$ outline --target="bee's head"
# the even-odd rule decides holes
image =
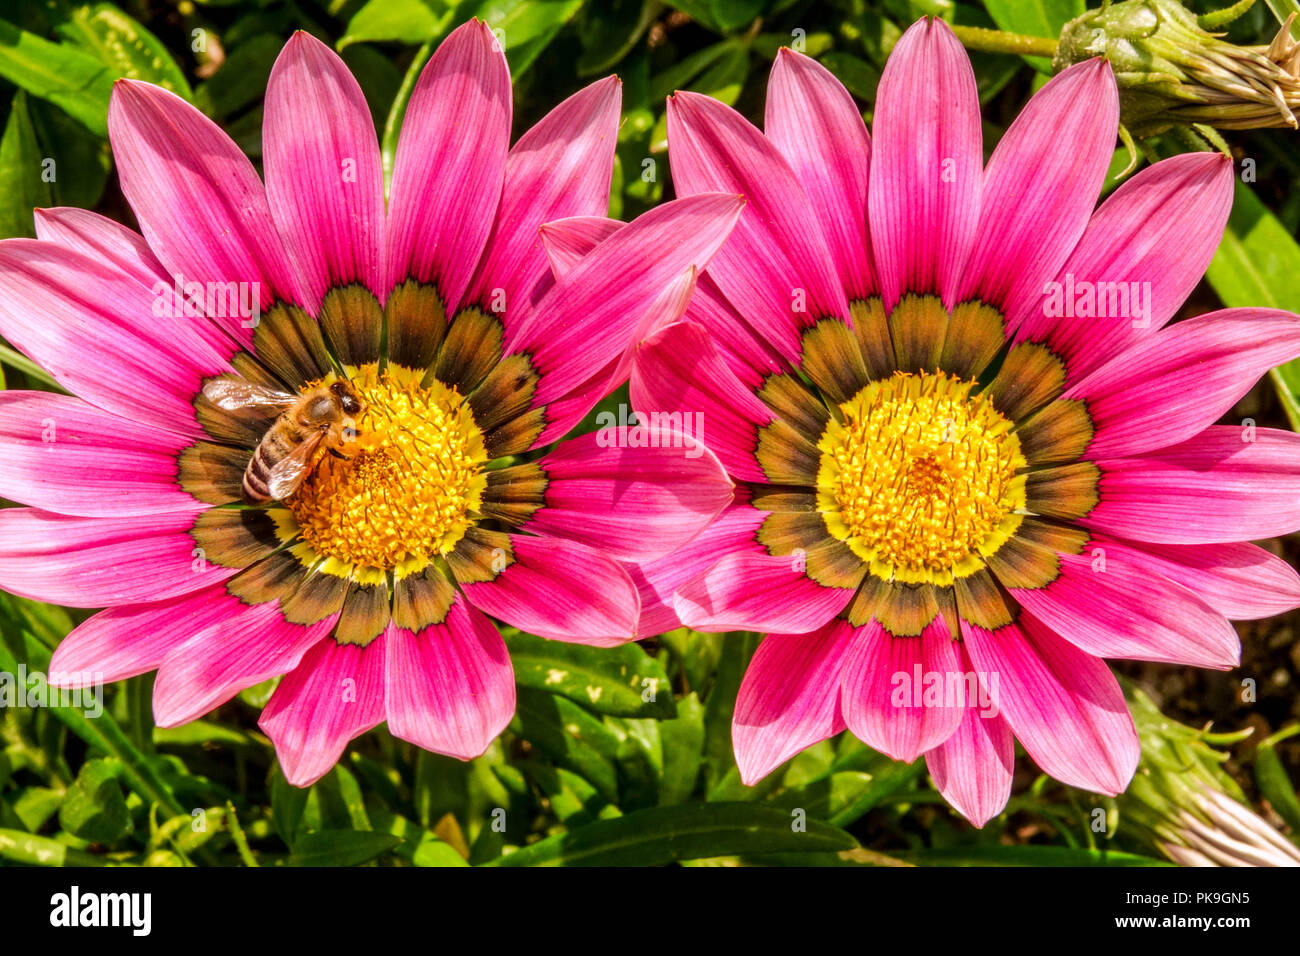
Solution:
[[[354,389],[348,381],[340,380],[330,384],[330,392],[338,399],[340,407],[347,415],[357,415],[363,410],[362,402]]]

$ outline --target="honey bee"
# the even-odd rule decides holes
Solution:
[[[279,410],[279,415],[260,441],[244,472],[242,486],[242,497],[249,505],[285,499],[292,495],[312,469],[322,448],[337,457],[346,458],[340,449],[355,437],[355,419],[364,407],[354,387],[344,379],[321,383],[303,394],[295,395],[230,377],[219,377],[206,383],[202,392],[215,406],[228,411]]]

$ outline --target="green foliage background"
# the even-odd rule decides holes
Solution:
[[[1124,803],[1069,790],[1040,775],[1022,753],[1008,810],[977,832],[946,806],[925,777],[924,761],[898,765],[845,734],[810,749],[753,789],[740,784],[731,754],[729,722],[737,687],[758,637],[677,632],[607,652],[507,633],[519,685],[519,713],[486,755],[467,764],[425,753],[378,730],[357,740],[336,770],[307,792],[287,786],[255,721],[275,682],[250,689],[203,720],[170,731],[152,727],[148,675],[108,688],[103,716],[90,720],[77,708],[0,709],[0,864],[467,865],[734,863],[861,865],[1158,865],[1152,826]],[[611,71],[624,81],[624,110],[609,214],[628,220],[671,194],[663,99],[676,88],[707,92],[760,122],[768,67],[780,46],[796,43],[838,75],[870,117],[881,68],[902,30],[922,14],[1048,38],[1084,9],[1084,0],[830,0],[464,0],[195,0],[85,4],[0,0],[0,236],[31,236],[33,206],[80,205],[135,224],[116,187],[104,116],[113,81],[124,76],[159,82],[219,121],[256,163],[260,158],[262,100],[271,65],[290,33],[302,28],[334,46],[359,78],[375,117],[388,170],[413,80],[441,38],[472,15],[502,29],[515,83],[516,136],[567,95]],[[1191,311],[1226,305],[1269,305],[1300,311],[1300,156],[1293,131],[1267,131],[1229,135],[1236,156],[1256,160],[1256,182],[1240,186],[1229,234]],[[1170,690],[1160,669],[1124,665],[1121,670],[1198,727],[1212,720],[1265,737],[1296,717],[1294,616],[1247,631],[1247,670]],[[1215,777],[1274,821],[1300,831],[1300,806],[1292,786],[1300,751],[1285,729],[1258,747],[1240,746]],[[0,595],[0,672],[40,674],[61,637],[87,614]],[[974,53],[988,150],[1051,68],[1043,58]],[[1288,366],[1246,401],[1262,424],[1300,424],[1300,370]],[[1235,43],[1267,42],[1295,0],[1274,0],[1251,9],[1228,32]],[[9,388],[58,388],[26,358],[0,343],[0,374]],[[1255,706],[1243,708],[1235,691],[1243,674],[1265,685]],[[1145,145],[1151,156],[1188,148],[1173,136]],[[1242,734],[1197,739],[1198,746],[1235,744]],[[1163,720],[1152,708],[1144,731]],[[1129,163],[1121,150],[1111,171]],[[1294,543],[1278,545],[1294,561]]]

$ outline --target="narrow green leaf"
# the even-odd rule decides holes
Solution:
[[[20,90],[13,98],[11,110],[0,143],[0,238],[15,237],[35,237],[33,208],[51,205],[51,189],[44,175],[46,167],[28,108],[26,94]]]
[[[1140,867],[1156,867],[1172,865],[1165,861],[1125,852],[1051,846],[1021,846],[981,846],[932,849],[894,854],[898,859],[918,865],[967,866],[985,866]]]
[[[1254,769],[1256,780],[1262,794],[1277,813],[1295,833],[1300,833],[1300,802],[1275,747],[1270,744],[1261,744],[1256,752]]]
[[[599,821],[572,832],[551,837],[502,857],[497,863],[507,866],[653,866],[700,858],[749,853],[802,852],[830,852],[854,848],[857,842],[846,832],[814,820],[806,820],[806,830],[800,831],[798,819],[781,810],[741,803],[698,803],[645,809],[613,819]]]
[[[291,866],[356,866],[370,861],[393,849],[402,842],[401,838],[391,834],[368,831],[344,830],[321,830],[301,834],[295,842],[287,864]]]

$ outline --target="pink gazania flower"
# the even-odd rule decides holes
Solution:
[[[306,786],[328,771],[351,739],[386,720],[393,735],[464,760],[482,753],[513,715],[515,688],[505,645],[487,615],[545,637],[603,646],[635,638],[639,594],[621,562],[659,556],[692,537],[729,502],[733,486],[714,457],[599,445],[593,435],[572,439],[544,456],[533,454],[568,433],[613,383],[637,324],[680,316],[678,288],[706,264],[737,218],[743,201],[734,195],[695,196],[655,208],[561,280],[553,281],[537,231],[549,219],[605,213],[621,102],[617,79],[600,80],[564,102],[510,148],[511,86],[506,60],[485,24],[463,25],[439,47],[418,82],[407,112],[386,211],[377,137],[361,90],[335,53],[303,32],[291,39],[274,67],[265,103],[265,188],[250,162],[218,127],[169,91],[127,80],[115,87],[108,121],[122,186],[144,237],[89,211],[40,210],[37,239],[0,242],[0,332],[75,395],[0,392],[0,494],[30,506],[0,511],[0,585],[27,598],[104,610],[74,630],[55,651],[51,679],[66,686],[157,671],[153,711],[162,727],[190,722],[253,684],[284,674],[261,718],[289,781]],[[300,429],[278,446],[268,445],[282,404],[239,405],[279,392],[298,397],[334,386],[357,402],[336,447]],[[267,483],[269,466],[312,440],[297,486]],[[270,501],[243,503],[244,471],[260,446],[266,467],[255,484]],[[212,290],[252,308],[216,307]]]
[[[744,194],[748,207],[701,280],[684,320],[655,331],[639,349],[631,381],[634,408],[702,412],[707,443],[739,486],[736,500],[708,530],[671,557],[639,566],[645,610],[705,631],[769,631],[746,672],[734,715],[733,742],[742,780],[752,784],[807,746],[844,730],[900,761],[924,754],[938,789],[977,826],[1002,810],[1011,789],[1014,735],[1042,770],[1068,784],[1111,795],[1125,789],[1138,760],[1138,737],[1106,658],[1131,658],[1225,669],[1239,662],[1239,640],[1228,620],[1270,616],[1300,604],[1300,577],[1286,564],[1250,542],[1300,528],[1300,437],[1287,431],[1213,426],[1267,369],[1300,354],[1300,319],[1275,310],[1227,310],[1166,326],[1210,262],[1230,211],[1232,164],[1223,155],[1182,155],[1138,173],[1093,211],[1116,141],[1119,100],[1110,67],[1098,59],[1065,70],[1033,97],[984,165],[976,83],[966,54],[943,22],[917,22],[899,42],[880,82],[872,139],[846,90],[814,60],[783,49],[770,75],[764,134],[726,106],[699,94],[677,93],[668,104],[670,159],[679,196],[719,190]]]

